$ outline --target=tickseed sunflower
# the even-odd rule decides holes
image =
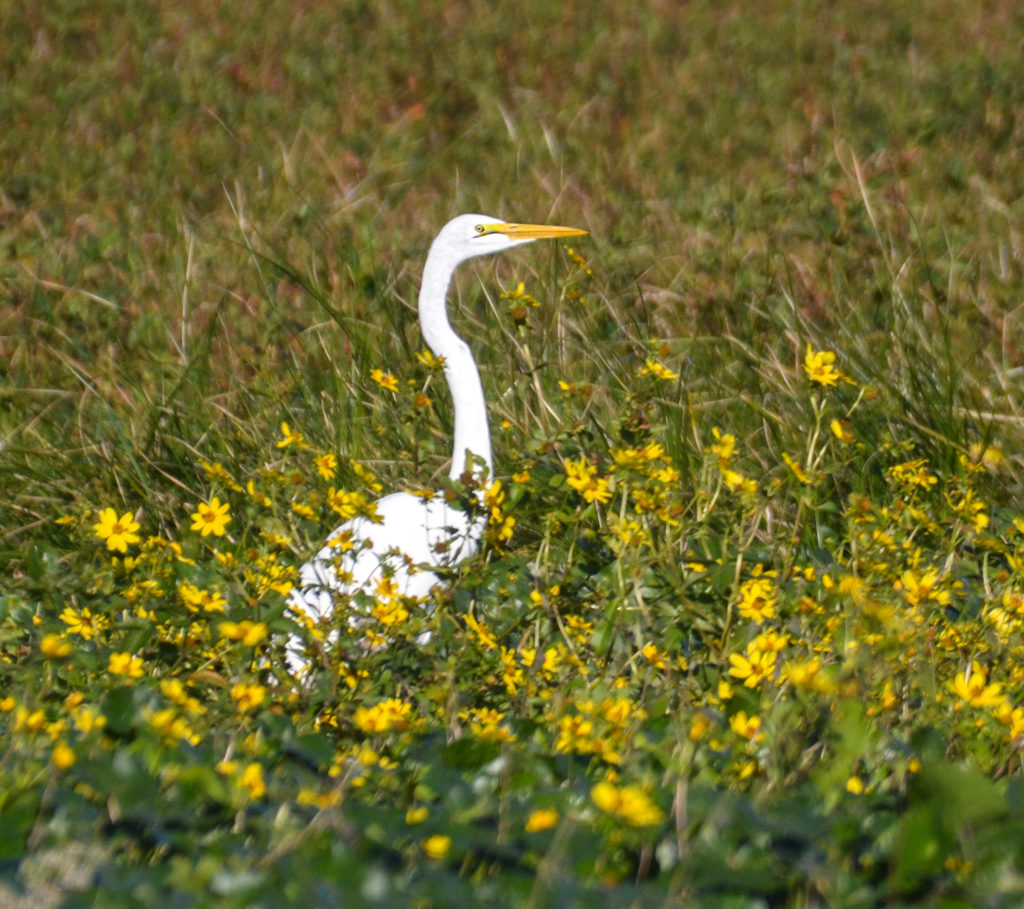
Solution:
[[[678,378],[678,374],[662,364],[652,359],[648,358],[645,362],[645,366],[640,369],[640,375],[650,375],[662,381],[672,381]]]
[[[280,429],[283,437],[276,443],[276,447],[282,449],[294,445],[300,448],[306,448],[303,434],[297,431],[293,431],[287,422],[281,422]]]
[[[354,724],[363,731],[369,733],[387,732],[393,729],[401,731],[407,728],[411,724],[410,716],[412,705],[395,698],[391,698],[371,707],[357,707],[353,717]]]
[[[244,620],[240,622],[229,621],[221,622],[218,627],[220,634],[227,639],[241,642],[244,646],[255,646],[267,637],[269,632],[266,624],[262,622],[253,622],[249,620]]]
[[[830,424],[830,428],[835,437],[845,444],[854,441],[854,436],[850,430],[850,424],[848,420],[833,419]]]
[[[432,859],[442,859],[447,856],[451,848],[452,842],[451,837],[441,834],[437,834],[427,838],[421,842],[421,846],[425,854]]]
[[[60,615],[60,620],[68,626],[68,633],[81,636],[84,640],[90,640],[107,627],[109,620],[100,615],[93,615],[88,608],[83,608],[80,612],[70,607],[66,607]]]
[[[708,450],[719,457],[720,468],[724,470],[729,467],[736,450],[736,439],[734,435],[729,433],[722,433],[718,427],[713,427],[712,432],[715,441]]]
[[[40,643],[40,650],[48,659],[61,659],[69,655],[72,650],[72,645],[60,635],[53,633],[45,634]]]
[[[755,647],[749,647],[746,654],[732,654],[728,657],[732,665],[728,674],[743,681],[746,688],[757,688],[761,682],[774,675],[776,668],[777,654],[773,651],[764,652]]]
[[[94,525],[94,531],[99,538],[105,541],[109,550],[126,554],[128,545],[138,543],[140,539],[138,535],[139,523],[133,520],[130,513],[125,513],[119,517],[113,508],[108,507],[99,512],[99,522]]]
[[[197,509],[191,516],[193,523],[191,529],[198,532],[204,537],[211,534],[215,536],[223,536],[227,525],[231,519],[228,513],[230,506],[226,503],[221,503],[218,497],[213,497],[209,503],[201,503]]]
[[[607,479],[596,476],[597,472],[597,467],[588,463],[585,457],[581,457],[578,461],[566,460],[565,469],[569,485],[583,496],[588,503],[596,501],[604,504],[610,499],[612,494]]]
[[[425,821],[429,815],[429,811],[427,807],[423,806],[416,806],[408,809],[405,817],[406,823],[411,826],[419,825]]]
[[[370,378],[380,386],[385,389],[394,393],[399,392],[399,386],[398,381],[392,374],[387,373],[380,369],[372,369],[370,373]]]
[[[53,750],[51,757],[53,763],[58,769],[63,770],[67,769],[75,764],[76,756],[73,750],[64,741],[58,741]]]
[[[532,811],[525,824],[525,832],[529,833],[542,831],[550,829],[557,825],[559,818],[559,812],[553,807],[539,808]]]
[[[630,825],[639,827],[654,826],[662,822],[663,813],[646,792],[637,786],[629,785],[619,787],[610,782],[602,781],[593,786],[591,797],[598,808],[623,820]]]
[[[835,386],[843,376],[834,366],[836,355],[833,351],[814,351],[808,342],[803,367],[810,381],[824,386]]]
[[[762,721],[760,717],[756,715],[748,717],[745,711],[740,711],[729,718],[730,726],[735,733],[744,738],[752,742],[757,742],[763,735],[761,729],[762,725]]]
[[[772,580],[768,576],[752,577],[744,582],[741,587],[739,593],[738,611],[742,617],[760,624],[766,620],[774,617],[776,613],[777,597],[776,590]]]
[[[113,675],[124,676],[131,679],[141,678],[144,673],[144,662],[141,657],[135,656],[127,652],[110,654],[108,671]]]
[[[233,686],[230,693],[237,705],[239,710],[244,712],[253,710],[264,701],[267,692],[263,685],[239,683]]]
[[[323,453],[317,455],[314,459],[314,463],[319,474],[323,479],[328,481],[334,478],[338,464],[336,456],[331,453]]]
[[[263,774],[263,767],[258,763],[252,762],[245,767],[237,781],[238,788],[247,793],[250,798],[257,799],[262,798],[266,791],[266,786]]]
[[[987,673],[984,667],[977,662],[973,662],[971,667],[956,676],[949,686],[956,695],[974,707],[983,708],[998,706],[1003,699],[1001,683],[988,683]]]

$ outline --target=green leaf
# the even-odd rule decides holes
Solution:
[[[8,861],[20,859],[25,853],[28,838],[37,820],[41,801],[41,790],[33,787],[17,792],[11,792],[9,798],[2,800],[0,812],[0,861]]]

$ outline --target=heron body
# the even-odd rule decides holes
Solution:
[[[292,590],[288,602],[297,616],[313,622],[330,621],[336,605],[361,592],[370,597],[385,595],[423,599],[441,579],[433,569],[447,569],[471,557],[478,550],[488,518],[482,508],[466,510],[452,506],[442,492],[426,498],[399,491],[376,501],[376,520],[358,516],[336,528],[318,554],[301,568],[299,587]],[[481,486],[493,475],[492,455],[485,398],[477,366],[468,345],[453,331],[448,320],[446,297],[455,269],[464,261],[548,237],[568,237],[587,233],[580,229],[549,225],[516,224],[481,214],[463,214],[448,222],[434,239],[425,263],[418,302],[419,319],[424,339],[435,356],[441,358],[454,409],[454,440],[449,477],[455,481],[468,472]],[[298,673],[307,663],[302,640],[294,636],[288,646],[289,668]],[[358,624],[359,616],[350,614],[349,624]]]

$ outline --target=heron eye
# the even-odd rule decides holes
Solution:
[[[486,233],[486,229],[485,225],[479,224],[474,227],[477,235],[481,236]]]

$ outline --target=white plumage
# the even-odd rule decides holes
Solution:
[[[372,597],[385,585],[393,596],[425,598],[440,579],[431,568],[451,567],[471,557],[478,549],[487,520],[482,506],[471,513],[450,505],[441,492],[427,499],[400,491],[376,501],[377,523],[359,516],[336,528],[318,554],[301,568],[300,586],[292,591],[288,602],[297,615],[316,622],[332,620],[336,604],[361,591]],[[419,319],[424,338],[434,355],[443,359],[445,375],[454,406],[454,439],[450,476],[454,481],[470,469],[481,486],[492,477],[492,458],[485,400],[477,367],[468,345],[450,328],[445,297],[456,267],[468,259],[505,250],[541,238],[583,235],[586,231],[568,227],[511,223],[485,215],[463,214],[446,223],[432,243],[424,268],[419,297]],[[288,667],[296,673],[308,664],[303,641],[296,635],[288,644]],[[359,613],[349,616],[348,624],[358,625]]]

